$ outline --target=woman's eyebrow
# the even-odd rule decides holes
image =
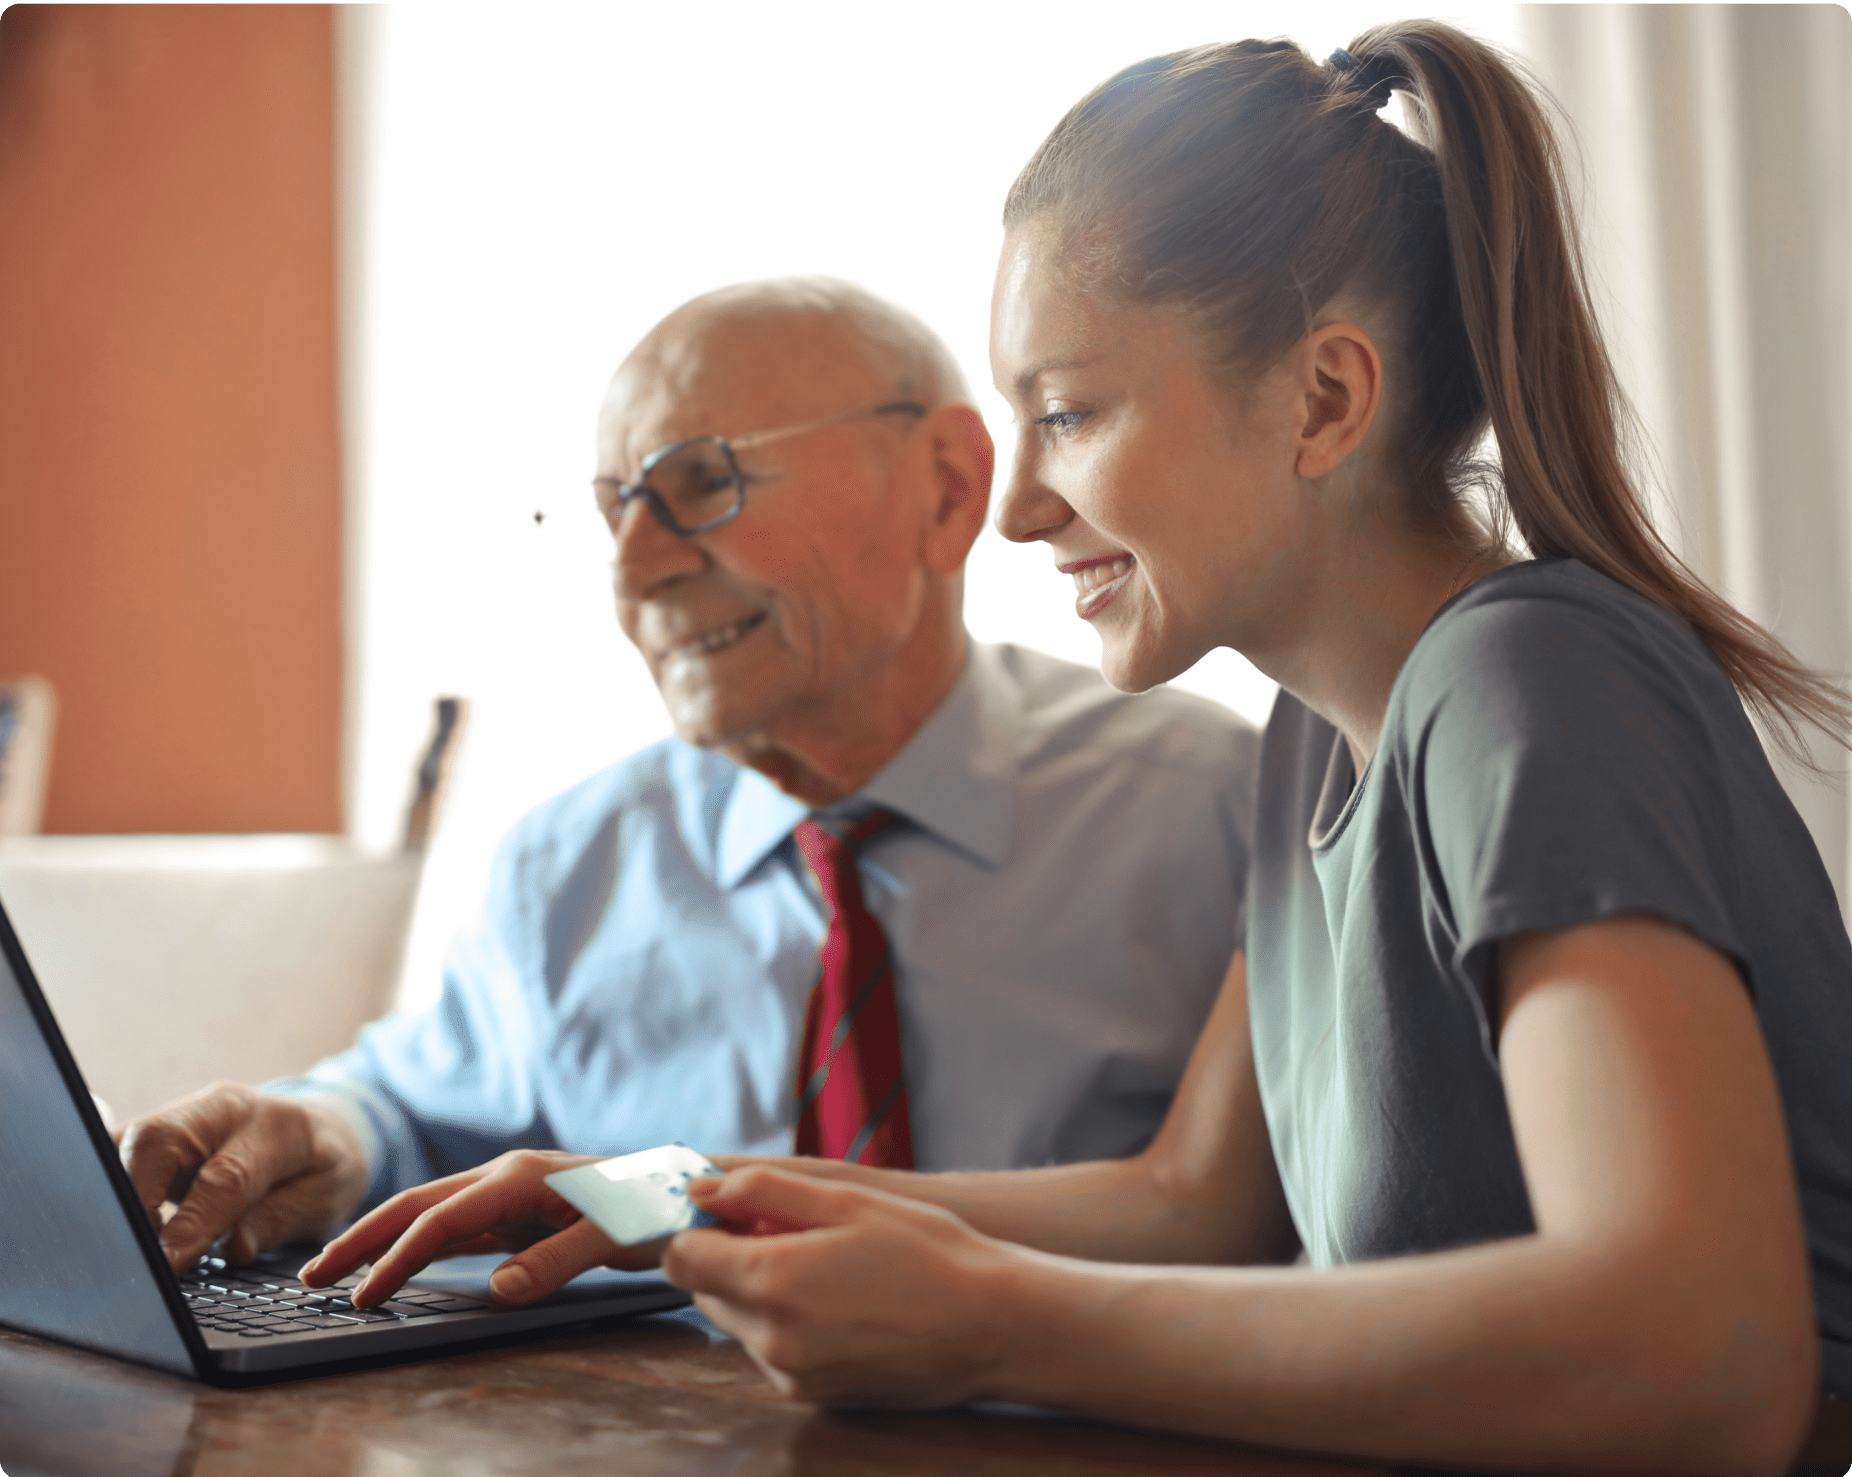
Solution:
[[[1014,390],[1018,397],[1026,397],[1034,387],[1035,383],[1043,374],[1062,369],[1077,367],[1086,361],[1070,358],[1065,359],[1045,361],[1028,368],[1018,375],[1014,383]]]

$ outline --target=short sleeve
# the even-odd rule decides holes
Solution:
[[[1688,628],[1621,591],[1605,605],[1550,598],[1498,600],[1452,614],[1411,657],[1395,756],[1419,828],[1426,889],[1452,930],[1453,971],[1491,1018],[1495,1017],[1495,945],[1514,933],[1565,927],[1623,913],[1646,912],[1688,929],[1743,965],[1744,954],[1727,900],[1734,895],[1723,807],[1725,751],[1750,731],[1727,678]]]

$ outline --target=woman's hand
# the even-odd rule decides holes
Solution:
[[[403,1283],[439,1257],[507,1250],[519,1251],[492,1274],[489,1287],[497,1301],[519,1306],[551,1294],[577,1274],[601,1264],[634,1271],[656,1264],[663,1242],[621,1248],[543,1182],[548,1174],[600,1161],[603,1156],[517,1149],[480,1167],[401,1192],[358,1221],[301,1269],[301,1279],[313,1286],[330,1285],[366,1261],[373,1269],[351,1295],[356,1306],[372,1306],[390,1297]]]
[[[716,1324],[737,1337],[781,1392],[823,1404],[914,1408],[944,1406],[983,1396],[1005,1360],[1006,1299],[1019,1261],[1034,1254],[982,1236],[947,1210],[863,1187],[826,1181],[766,1166],[752,1166],[690,1185],[691,1200],[729,1226],[681,1232],[671,1243],[662,1263],[669,1280],[695,1294],[697,1304]]]

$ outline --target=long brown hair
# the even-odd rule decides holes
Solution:
[[[1463,486],[1488,479],[1471,454],[1489,425],[1500,455],[1489,498],[1497,529],[1514,528],[1535,557],[1574,557],[1681,617],[1697,631],[1776,744],[1811,768],[1799,725],[1809,722],[1843,745],[1852,733],[1852,700],[1697,579],[1655,531],[1627,471],[1621,432],[1631,424],[1591,309],[1560,155],[1540,102],[1514,65],[1495,49],[1439,22],[1409,21],[1369,29],[1323,66],[1290,41],[1249,41],[1196,48],[1138,63],[1100,85],[1065,115],[1016,180],[1005,205],[1005,227],[1046,215],[1079,266],[1126,300],[1182,308],[1217,369],[1250,376],[1277,362],[1340,291],[1382,308],[1391,326],[1386,352],[1407,371],[1407,398],[1389,429],[1389,463],[1412,500],[1409,516],[1431,527],[1457,521]],[[1376,115],[1395,89],[1410,95],[1417,140]]]

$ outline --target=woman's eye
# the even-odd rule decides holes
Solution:
[[[1081,413],[1072,411],[1061,411],[1050,413],[1035,419],[1032,423],[1037,426],[1049,427],[1057,432],[1069,431],[1079,424],[1082,418]]]

